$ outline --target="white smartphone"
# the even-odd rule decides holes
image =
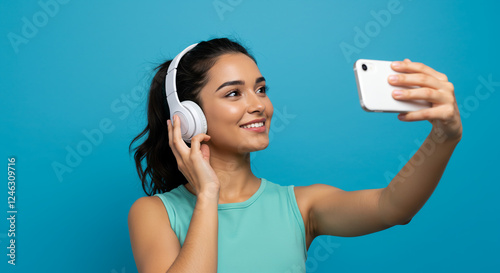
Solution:
[[[366,111],[371,112],[396,112],[401,113],[420,110],[431,107],[431,103],[424,100],[419,100],[403,101],[397,100],[392,97],[392,91],[396,89],[404,89],[419,88],[415,86],[410,87],[406,86],[394,86],[388,83],[388,76],[402,73],[394,71],[391,67],[391,61],[387,61],[363,59],[360,59],[355,62],[353,67],[356,80],[361,107]]]

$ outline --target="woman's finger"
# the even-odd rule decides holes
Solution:
[[[389,76],[388,80],[391,85],[398,86],[415,86],[428,87],[438,89],[443,87],[443,82],[432,76],[422,73],[412,73],[410,74],[395,74]]]
[[[454,113],[454,107],[449,104],[439,106],[410,112],[404,113],[399,114],[398,117],[400,120],[407,121],[436,120],[440,120],[445,121],[449,120],[453,117]]]
[[[180,155],[177,150],[173,144],[173,130],[171,120],[167,120],[168,134],[169,141],[169,145],[177,161],[182,160]]]
[[[191,140],[191,153],[200,153],[201,155],[201,148],[200,146],[202,141],[208,141],[210,138],[211,137],[203,133],[202,133],[195,135]]]
[[[189,148],[186,144],[182,138],[181,129],[181,123],[180,119],[177,115],[173,115],[173,136],[172,143],[175,148],[179,153],[182,156],[189,154]]]
[[[425,88],[405,89],[400,89],[393,91],[393,98],[400,100],[425,100],[434,103],[444,104],[445,103],[453,103],[453,97],[446,93],[435,89],[424,87]]]
[[[398,72],[409,73],[423,73],[432,76],[441,81],[448,81],[448,79],[446,75],[422,63],[414,62],[412,62],[408,59],[404,59],[406,60],[402,62],[400,61],[393,62],[391,65],[392,69]]]

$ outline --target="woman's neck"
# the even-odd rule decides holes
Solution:
[[[210,163],[218,177],[220,182],[219,203],[231,203],[242,202],[246,200],[256,192],[260,185],[260,179],[258,178],[252,173],[250,163],[250,153],[240,155],[236,155],[231,157],[227,156],[220,156],[215,153],[211,154]]]
[[[219,204],[228,203],[235,203],[242,202],[248,199],[257,191],[260,186],[260,178],[257,177],[252,173],[250,163],[250,153],[239,156],[220,156],[214,153],[211,153],[210,158],[210,164],[214,170],[219,179],[220,184],[219,199]],[[186,185],[187,189],[194,193],[193,189],[190,185]]]

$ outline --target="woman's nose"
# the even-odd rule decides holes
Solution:
[[[265,105],[261,98],[254,92],[252,91],[250,95],[248,97],[248,111],[251,113],[255,111],[261,112],[264,111],[265,107]]]

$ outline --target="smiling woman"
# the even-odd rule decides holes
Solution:
[[[174,59],[174,65],[178,61],[177,70],[170,68],[171,60],[160,65],[151,85],[148,102],[148,124],[130,145],[147,135],[145,141],[134,149],[136,166],[144,190],[147,195],[136,200],[130,209],[128,219],[130,238],[135,261],[139,272],[304,272],[308,249],[314,239],[319,235],[358,236],[409,223],[433,192],[455,147],[461,139],[462,127],[452,85],[445,75],[425,65],[407,60],[393,63],[393,70],[406,73],[387,80],[394,86],[421,86],[405,93],[392,95],[398,100],[422,99],[433,103],[431,108],[399,115],[402,121],[429,120],[433,125],[433,129],[421,147],[386,188],[362,190],[347,192],[326,184],[314,184],[307,186],[283,186],[253,175],[250,165],[250,153],[268,147],[273,106],[267,94],[266,80],[260,72],[255,60],[239,43],[223,38],[205,41],[185,50]],[[170,88],[164,88],[174,76],[179,101],[191,100],[200,107],[199,116],[203,115],[207,125],[206,133],[199,133],[187,139],[181,134],[188,126],[171,107]],[[422,155],[429,144],[434,146],[433,152]]]
[[[179,101],[193,100],[202,109],[207,125],[207,133],[200,133],[185,142],[181,136],[182,120],[173,114],[173,126],[170,120],[171,101],[166,99],[166,87],[167,71],[172,74],[173,68],[169,68],[172,61],[168,61],[159,66],[151,85],[148,102],[148,125],[130,144],[147,135],[143,143],[135,148],[135,161],[144,191],[148,196],[140,198],[132,205],[129,215],[129,229],[134,256],[139,272],[240,272],[305,272],[305,263],[307,256],[305,225],[295,198],[294,186],[282,186],[253,175],[250,166],[250,152],[262,150],[268,146],[273,106],[267,94],[266,80],[259,70],[255,60],[240,44],[225,38],[221,38],[199,43],[185,54],[178,56],[176,85]],[[146,159],[146,169],[141,163]]]

